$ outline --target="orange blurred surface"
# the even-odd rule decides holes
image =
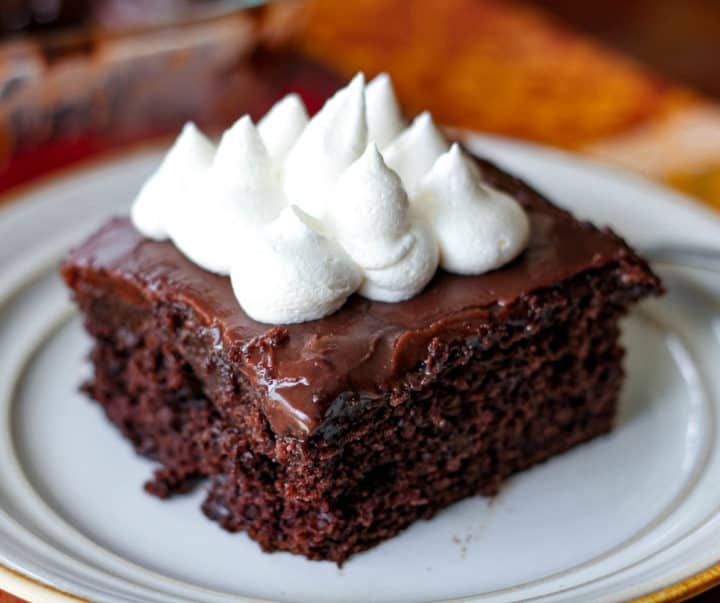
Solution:
[[[565,27],[557,19],[529,3],[494,0],[414,0],[357,0],[348,4],[330,0],[310,0],[308,22],[298,41],[301,51],[347,77],[362,69],[370,76],[383,70],[391,73],[402,101],[411,113],[429,108],[439,123],[505,135],[578,150],[663,180],[720,208],[720,108],[687,87],[673,83],[635,61]],[[574,2],[575,12],[582,12]]]
[[[531,7],[494,0],[413,0],[361,0],[346,4],[330,0],[314,0],[307,29],[301,39],[301,48],[314,58],[349,77],[361,68],[370,76],[381,71],[389,71],[401,98],[412,112],[429,109],[439,123],[492,132],[573,148],[628,130],[693,102],[693,95],[682,87],[671,85],[632,62],[565,29]]]

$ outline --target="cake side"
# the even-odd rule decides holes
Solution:
[[[211,480],[203,511],[227,530],[244,530],[266,550],[285,550],[339,563],[462,498],[476,493],[493,494],[506,477],[611,429],[622,380],[619,321],[633,302],[661,291],[659,280],[619,237],[576,220],[515,179],[479,159],[484,176],[493,185],[512,193],[529,213],[533,237],[524,253],[502,269],[478,276],[459,276],[440,271],[420,296],[398,304],[378,303],[354,295],[338,312],[321,320],[285,326],[264,325],[249,319],[234,299],[228,279],[207,272],[185,259],[171,243],[146,240],[125,219],[113,220],[67,257],[62,270],[95,341],[92,358],[96,374],[85,388],[140,453],[156,460],[162,466],[145,488],[162,497],[188,490],[199,477]]]
[[[532,225],[531,239],[523,255],[501,269],[477,276],[459,276],[440,271],[420,295],[399,304],[377,303],[355,295],[336,313],[321,320],[279,327],[269,338],[270,326],[251,320],[237,304],[228,279],[209,273],[183,257],[171,243],[144,239],[125,218],[111,222],[68,256],[65,266],[68,280],[75,273],[91,280],[100,273],[136,289],[147,306],[168,300],[188,307],[216,332],[219,344],[234,352],[235,360],[255,387],[270,392],[264,411],[275,432],[305,438],[321,425],[329,405],[343,392],[350,391],[374,393],[379,385],[386,385],[424,360],[427,347],[436,336],[447,341],[457,335],[470,335],[482,324],[487,307],[507,305],[533,291],[552,286],[586,270],[622,263],[624,284],[638,284],[638,297],[662,289],[657,278],[632,250],[611,231],[601,231],[590,224],[579,222],[518,180],[482,160],[477,160],[485,178],[493,185],[513,195],[527,211]],[[265,367],[264,358],[273,357],[272,368]]]
[[[245,530],[267,550],[289,550],[316,559],[342,560],[392,535],[419,518],[428,517],[451,502],[476,493],[493,494],[505,477],[611,429],[622,376],[618,322],[633,294],[617,289],[616,273],[594,270],[510,305],[501,318],[488,317],[487,335],[431,345],[425,363],[379,397],[345,395],[331,404],[327,423],[306,441],[274,434],[261,409],[259,395],[187,309],[170,304],[149,309],[118,301],[100,288],[76,290],[96,345],[93,352],[95,375],[87,389],[139,450],[163,465],[147,490],[162,496],[188,489],[198,477],[209,476],[211,480],[204,511],[228,530]]]

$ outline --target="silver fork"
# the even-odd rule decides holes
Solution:
[[[661,264],[668,264],[684,266],[706,270],[720,273],[720,249],[712,249],[704,247],[683,246],[673,245],[660,245],[640,248],[641,255],[653,262]]]

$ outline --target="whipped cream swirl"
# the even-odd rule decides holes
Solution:
[[[243,233],[275,219],[286,205],[272,160],[256,128],[248,116],[244,116],[224,133],[210,164],[195,167],[195,176],[178,195],[166,217],[165,224],[168,234],[180,251],[197,264],[210,271],[227,275],[238,254],[237,248]]]
[[[140,233],[157,240],[169,238],[186,257],[206,270],[229,276],[238,302],[249,316],[260,322],[279,324],[316,320],[337,311],[353,293],[381,302],[397,302],[414,297],[424,289],[439,267],[460,274],[479,274],[500,267],[520,254],[527,244],[530,228],[527,216],[515,200],[485,183],[475,163],[456,145],[450,146],[427,112],[420,114],[409,126],[401,113],[389,76],[383,73],[367,84],[360,73],[347,86],[337,92],[311,120],[297,94],[282,98],[256,125],[245,115],[224,133],[217,147],[192,124],[187,125],[156,171],[143,186],[132,207],[130,217]]]
[[[439,157],[423,180],[413,199],[414,206],[431,224],[440,247],[440,266],[450,272],[469,275],[480,274],[498,268],[515,258],[527,245],[530,232],[530,224],[526,213],[514,199],[484,183],[477,167],[465,154],[456,143],[448,151]]]
[[[242,261],[234,262],[231,273],[231,282],[238,301],[248,315],[259,322],[272,323],[292,323],[308,321],[334,313],[360,285],[363,278],[361,272],[337,242],[320,234],[321,227],[299,208],[291,205],[284,210],[276,220],[248,236]]]
[[[361,269],[365,278],[359,292],[363,296],[379,301],[396,302],[411,298],[419,293],[434,275],[438,265],[438,245],[423,217],[411,213],[408,197],[397,174],[388,168],[375,144],[371,142],[363,155],[346,170],[340,178],[325,220],[336,239]]]
[[[331,190],[341,174],[365,149],[368,133],[365,103],[365,84],[363,74],[358,74],[347,87],[342,89],[329,99],[320,112],[310,121],[289,152],[283,167],[284,189],[289,202],[297,205],[313,217],[321,219],[325,211]]]
[[[391,78],[386,73],[382,73],[368,83],[365,93],[366,97],[367,122],[368,128],[368,139],[376,144],[381,150],[388,145],[406,128],[407,124],[397,101]]]
[[[168,217],[172,215],[173,205],[177,199],[182,197],[186,188],[193,183],[198,174],[210,167],[215,153],[215,145],[192,123],[188,123],[184,127],[180,135],[165,157],[160,166],[142,187],[131,208],[131,218],[136,228],[146,237],[158,240],[166,239],[169,234],[167,228]]]
[[[258,131],[273,161],[282,162],[307,125],[309,120],[305,106],[297,94],[292,93],[285,97],[273,106],[270,110],[258,123]]]

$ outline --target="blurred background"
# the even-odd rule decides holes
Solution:
[[[362,68],[369,77],[386,70],[393,75],[401,100],[410,113],[429,107],[443,125],[493,132],[562,147],[619,164],[665,182],[720,208],[720,3],[715,0],[653,0],[585,2],[570,0],[354,0],[287,0],[269,3],[244,0],[0,0],[0,191],[8,190],[85,158],[174,133],[189,118],[216,132],[245,111],[257,116],[288,90],[299,90],[312,111],[346,78]]]
[[[567,0],[282,0],[274,2],[231,0],[0,0],[0,190],[7,199],[20,187],[79,162],[157,142],[175,134],[185,121],[194,120],[209,132],[219,132],[245,111],[259,117],[275,100],[292,90],[300,93],[311,111],[317,110],[325,98],[359,69],[371,77],[384,70],[392,74],[399,98],[410,114],[428,108],[441,125],[495,133],[564,148],[624,167],[670,185],[720,210],[720,0],[605,0],[596,3]],[[696,600],[720,600],[717,589]],[[0,592],[0,601],[15,600]]]

